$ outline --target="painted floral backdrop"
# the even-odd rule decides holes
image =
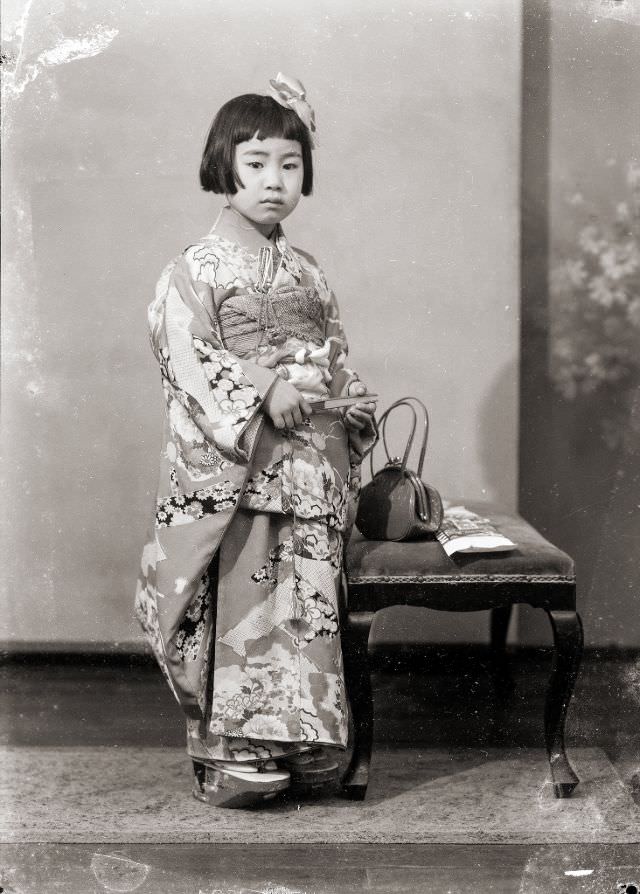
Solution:
[[[640,383],[640,163],[632,162],[627,166],[626,179],[628,194],[618,202],[611,220],[603,220],[588,212],[588,203],[581,198],[575,203],[579,229],[575,249],[558,262],[552,271],[551,375],[554,386],[565,399],[575,401],[593,396],[603,438],[608,447],[615,450],[634,418],[631,413],[632,398]]]

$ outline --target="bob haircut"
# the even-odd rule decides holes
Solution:
[[[306,126],[294,111],[283,107],[271,97],[255,94],[245,94],[234,98],[223,105],[214,118],[206,142],[200,168],[200,180],[203,190],[224,194],[235,194],[239,186],[243,186],[234,167],[236,145],[252,139],[257,132],[258,139],[278,138],[300,142],[302,151],[303,171],[302,195],[306,196],[312,193],[313,171],[310,133]]]

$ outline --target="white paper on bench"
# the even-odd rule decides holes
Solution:
[[[505,552],[513,549],[517,546],[509,539],[500,533],[488,518],[482,517],[460,505],[456,506],[445,506],[442,526],[436,535],[448,556],[457,553]]]

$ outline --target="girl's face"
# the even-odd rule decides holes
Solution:
[[[235,194],[226,196],[229,205],[253,223],[263,235],[268,235],[275,225],[287,217],[296,207],[300,198],[304,173],[300,142],[278,138],[267,138],[259,141],[255,136],[250,140],[237,144],[235,148],[235,169],[243,185]]]

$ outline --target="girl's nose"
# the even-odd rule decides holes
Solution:
[[[271,189],[281,189],[283,184],[282,175],[279,167],[274,166],[270,166],[265,169],[265,187]]]

